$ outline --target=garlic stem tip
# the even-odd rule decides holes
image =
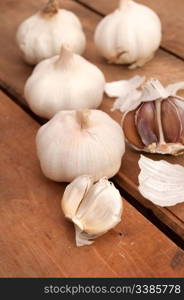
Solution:
[[[128,4],[129,0],[120,0],[119,5],[119,9],[121,10],[122,9]]]
[[[82,110],[76,111],[76,114],[77,120],[81,127],[81,129],[85,129],[89,127],[89,119],[90,113],[91,113],[89,109],[86,109]]]
[[[42,13],[47,15],[51,15],[57,13],[59,8],[59,4],[58,0],[49,0],[44,8],[43,7]]]

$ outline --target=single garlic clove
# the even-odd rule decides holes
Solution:
[[[89,234],[98,235],[102,234],[106,232],[115,226],[119,223],[121,219],[122,209],[122,200],[119,191],[115,188],[113,184],[106,179],[102,179],[94,185],[93,185],[84,199],[81,204],[77,212],[76,217],[74,222],[84,231]]]
[[[114,186],[114,185],[105,178],[100,179],[97,183],[94,184],[93,177],[87,176],[80,176],[73,181],[66,189],[63,197],[61,206],[66,217],[70,219],[74,223],[75,227],[76,237],[76,242],[77,246],[89,245],[93,243],[93,239],[94,239],[102,235],[115,226],[121,221],[121,218],[123,207],[121,196],[118,190]]]
[[[123,129],[127,142],[133,146],[134,148],[138,149],[142,149],[144,148],[144,144],[143,144],[139,135],[138,135],[136,126],[135,121],[135,117],[136,111],[134,110],[135,111],[131,111],[125,114],[123,120]]]
[[[177,107],[173,101],[174,100],[163,100],[162,103],[162,124],[165,140],[166,142],[171,143],[177,143],[179,140],[181,135],[182,129],[180,117]],[[170,124],[170,126],[167,125]]]
[[[62,209],[64,213],[67,218],[72,220],[73,216],[74,217],[81,202],[86,195],[93,183],[94,179],[92,176],[84,175],[79,177],[78,177],[71,183],[66,187],[62,200],[61,205],[62,205]]]
[[[146,102],[148,103],[143,103],[137,111],[135,116],[135,120],[138,132],[141,138],[144,145],[147,146],[153,143],[157,143],[158,142],[157,133],[158,131],[156,127],[156,123],[155,106],[153,102]]]

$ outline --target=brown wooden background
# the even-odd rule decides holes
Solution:
[[[124,201],[124,212],[122,222],[114,229],[104,236],[95,241],[93,245],[89,247],[75,248],[73,225],[66,221],[60,209],[60,202],[65,185],[52,182],[41,173],[35,150],[35,135],[42,121],[29,111],[24,100],[23,91],[25,81],[33,70],[23,62],[15,42],[15,33],[20,22],[38,10],[45,1],[28,0],[24,1],[12,0],[3,0],[0,4],[0,29],[1,37],[0,60],[0,77],[2,90],[0,94],[0,148],[1,152],[0,163],[0,277],[8,277],[53,277],[170,277],[182,277],[184,273],[184,253],[182,249],[184,234],[184,204],[180,204],[170,208],[161,208],[152,204],[140,195],[137,188],[138,164],[139,154],[128,148],[122,162],[122,168],[114,179],[126,193]],[[95,48],[93,41],[93,35],[96,26],[103,16],[113,10],[117,5],[117,0],[82,0],[78,1],[62,0],[60,6],[69,9],[80,17],[87,37],[87,48],[84,56],[99,67],[104,73],[107,81],[129,78],[136,74],[158,78],[165,84],[184,80],[184,46],[182,13],[184,9],[184,4],[182,0],[151,0],[137,1],[154,8],[160,16],[163,24],[163,40],[162,45],[155,58],[143,68],[132,71],[122,66],[108,65]],[[150,221],[128,202],[128,194],[133,197],[133,203],[141,206],[157,217]],[[119,122],[121,117],[119,112],[111,113],[112,100],[105,97],[101,108]],[[184,164],[183,156],[176,158],[166,157],[170,162]],[[156,155],[151,157],[155,159],[163,158]],[[166,228],[163,234],[162,228]]]

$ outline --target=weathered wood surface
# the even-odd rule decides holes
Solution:
[[[163,37],[161,46],[175,54],[184,59],[184,40],[183,36],[184,28],[184,16],[183,18],[184,10],[184,5],[183,0],[142,0],[135,0],[135,2],[146,5],[155,11],[159,16],[161,20],[162,24]],[[117,8],[119,4],[119,0],[75,0],[78,2],[83,3],[88,6],[95,10],[104,15],[108,14]]]
[[[19,23],[28,16],[32,14],[40,7],[40,3],[46,3],[43,0],[39,2],[35,0],[20,1],[12,0],[6,0],[1,3],[0,15],[1,23],[0,33],[2,38],[3,44],[0,50],[0,78],[4,87],[10,92],[17,97],[18,101],[24,104],[23,92],[24,84],[32,69],[23,62],[18,49],[15,43],[15,37],[16,29]],[[101,18],[96,14],[87,9],[75,2],[68,0],[62,0],[62,6],[71,10],[79,16],[83,24],[85,32],[87,36],[87,49],[85,53],[85,57],[97,65],[104,73],[107,81],[131,78],[134,74],[144,75],[148,78],[153,77],[160,79],[165,84],[183,80],[184,76],[184,63],[179,59],[161,50],[159,50],[154,60],[148,63],[144,68],[131,71],[122,66],[108,65],[104,59],[100,57],[94,46],[93,39],[94,29]],[[137,187],[137,177],[139,172],[138,165],[139,153],[128,148],[122,162],[122,167],[115,179],[127,192],[133,196],[145,206],[149,206],[152,210],[160,219],[164,223],[175,231],[180,237],[184,237],[184,205],[180,204],[170,208],[163,208],[153,205],[139,194]],[[113,101],[105,96],[101,108],[112,116],[115,120],[120,121],[121,117],[120,113],[116,112],[112,113],[110,111]],[[184,164],[183,156],[176,158],[172,158],[168,156],[166,158],[169,162]],[[162,159],[163,157],[158,155],[154,157],[152,154],[151,158]]]
[[[41,173],[35,149],[35,136],[39,126],[32,118],[0,91],[0,126],[1,130],[0,149],[1,153],[0,166],[0,226],[1,230],[0,239],[0,277],[144,277],[148,276],[153,277],[173,277],[184,276],[184,252],[173,243],[129,204],[124,200],[124,210],[122,222],[114,229],[96,241],[92,246],[79,248],[75,246],[73,225],[66,220],[60,208],[60,204],[65,185],[52,182]]]

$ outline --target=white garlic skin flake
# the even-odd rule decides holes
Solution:
[[[120,125],[105,113],[99,110],[83,110],[81,111],[62,111],[58,113],[48,122],[39,129],[36,139],[38,159],[40,160],[41,168],[46,177],[59,182],[70,182],[77,177],[81,175],[88,174],[93,175],[96,181],[103,177],[111,178],[119,171],[121,164],[121,160],[125,150],[125,145],[123,132]]]
[[[146,62],[153,58],[155,52],[159,47],[161,40],[161,23],[159,18],[153,10],[141,4],[136,3],[131,0],[121,0],[120,3],[119,8],[110,14],[103,18],[101,22],[97,26],[95,33],[95,43],[99,51],[110,63],[123,64],[131,64],[130,68],[142,67]]]
[[[97,183],[92,176],[84,175],[76,178],[72,183],[68,185],[64,193],[61,204],[64,213],[66,217],[72,221],[75,225],[76,237],[76,246],[90,245],[94,242],[92,240],[102,235],[117,225],[121,221],[121,217],[123,209],[123,205],[121,196],[118,190],[114,187],[113,183],[109,182],[106,178],[102,178]]]
[[[50,0],[46,7],[42,10],[38,12],[21,23],[18,28],[16,37],[18,45],[21,51],[26,62],[32,65],[36,64],[42,60],[56,55],[60,53],[61,46],[66,46],[70,48],[73,52],[80,54],[84,52],[86,45],[86,39],[80,21],[76,15],[70,11],[63,9],[59,9],[58,4],[56,0]]]
[[[176,205],[176,204],[184,202],[184,184],[183,186],[184,178],[184,167],[180,165],[172,164],[164,160],[156,161],[142,155],[139,161],[139,166],[141,171],[138,178],[139,180],[139,190],[142,195],[153,203],[162,207],[167,207]]]
[[[90,109],[99,107],[103,99],[103,96],[105,84],[105,79],[103,74],[100,69],[79,55],[73,53],[68,49],[63,47],[61,50],[60,56],[55,56],[39,63],[34,70],[32,74],[28,79],[25,86],[24,91],[25,98],[32,111],[38,115],[47,119],[52,118],[59,110],[69,110]]]

